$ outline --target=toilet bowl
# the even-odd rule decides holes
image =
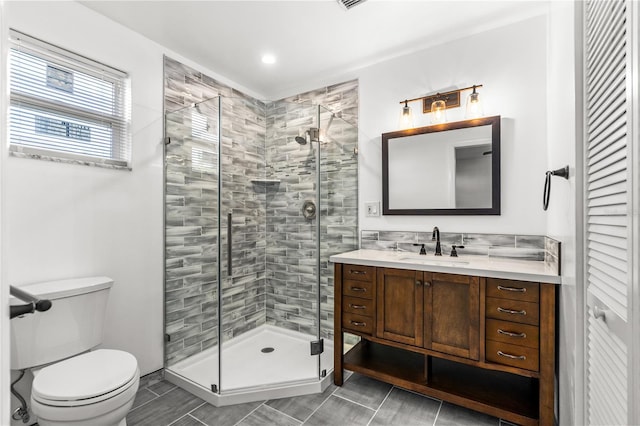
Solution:
[[[32,410],[41,426],[126,426],[126,414],[133,404],[139,383],[139,371],[136,359],[129,353],[117,350],[100,349],[73,357],[34,371],[34,377],[31,399]]]

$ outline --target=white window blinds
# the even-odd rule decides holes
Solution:
[[[130,113],[128,103],[127,74],[115,69],[31,37],[14,30],[10,30],[10,85],[9,136],[10,150],[41,158],[78,160],[84,163],[129,168],[131,147],[128,129]]]

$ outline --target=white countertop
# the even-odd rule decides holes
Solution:
[[[365,249],[361,249],[331,256],[330,261],[336,263],[344,263],[360,265],[419,270],[424,271],[470,275],[496,278],[560,284],[561,278],[556,271],[548,267],[544,261],[532,261],[470,255],[457,257],[426,255],[419,255],[415,253]]]

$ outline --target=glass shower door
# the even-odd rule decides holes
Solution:
[[[319,334],[325,341],[325,350],[320,359],[320,372],[333,370],[334,291],[334,283],[333,264],[328,261],[332,255],[358,249],[358,129],[356,125],[343,119],[341,113],[335,113],[321,106],[319,110],[320,120],[320,172],[319,177],[320,199],[320,231],[321,239],[319,260],[320,264],[319,289],[320,293],[320,314],[321,318]]]
[[[165,119],[165,348],[165,370],[207,389],[215,389],[219,384],[218,339],[218,250],[219,240],[218,199],[220,98],[216,98],[166,114]]]
[[[291,383],[318,382],[318,357],[311,354],[311,342],[317,341],[319,324],[318,273],[317,195],[316,186],[318,138],[313,129],[318,129],[318,107],[302,103],[274,102],[266,106],[266,134],[252,133],[250,128],[240,133],[225,119],[228,111],[249,121],[257,112],[257,106],[234,99],[224,99],[222,121],[222,240],[225,248],[222,253],[221,346],[221,394]],[[263,163],[253,162],[253,158],[261,158]]]

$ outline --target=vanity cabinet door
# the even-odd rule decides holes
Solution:
[[[376,333],[377,337],[401,343],[417,346],[423,346],[423,301],[424,295],[423,272],[385,268],[377,268],[377,320]]]
[[[448,274],[424,272],[425,287],[424,296],[424,347],[439,352],[475,360],[479,360],[480,320],[480,302],[479,281],[478,277]]]

